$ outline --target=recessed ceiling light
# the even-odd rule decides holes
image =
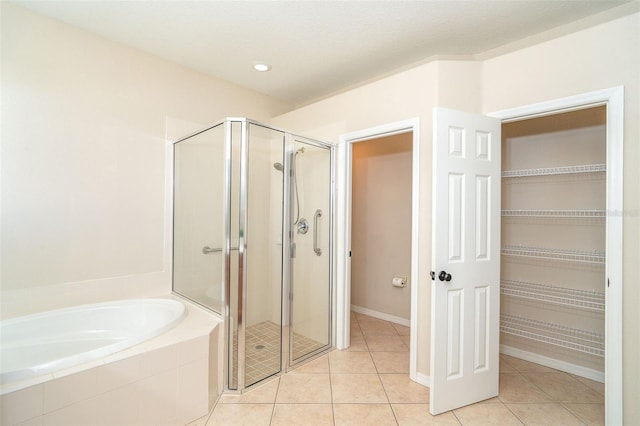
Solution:
[[[272,68],[268,65],[263,63],[258,63],[253,66],[256,71],[263,72],[269,71]]]

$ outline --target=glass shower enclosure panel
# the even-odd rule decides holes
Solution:
[[[291,199],[292,244],[290,270],[291,274],[290,301],[289,354],[291,366],[331,346],[331,273],[332,185],[332,152],[328,146],[315,144],[311,141],[292,135],[293,153],[291,160],[292,178],[290,195]]]
[[[225,259],[223,251],[225,235],[224,229],[225,213],[224,199],[225,185],[225,138],[224,127],[222,124],[205,130],[182,140],[174,144],[174,238],[173,261],[173,289],[184,296],[218,313],[222,313],[223,302],[224,264]]]

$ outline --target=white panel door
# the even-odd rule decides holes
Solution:
[[[436,414],[497,396],[499,372],[499,342],[500,220],[501,123],[498,119],[441,108],[434,108],[433,200],[433,238],[431,328],[431,367],[430,412]]]

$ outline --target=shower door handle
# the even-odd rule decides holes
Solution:
[[[315,253],[317,256],[321,256],[322,252],[322,251],[318,246],[318,218],[322,216],[322,211],[319,209],[315,211],[314,218],[314,224],[313,245],[313,249]]]
[[[217,252],[221,252],[224,250],[221,248],[212,248],[208,246],[204,246],[202,249],[202,253],[205,254],[207,254]],[[236,250],[237,252],[238,248],[236,247],[231,247],[230,250]]]

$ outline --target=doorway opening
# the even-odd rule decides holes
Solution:
[[[605,423],[610,424],[622,424],[623,402],[622,339],[622,320],[623,254],[622,250],[623,228],[623,130],[624,104],[624,88],[620,86],[601,90],[493,113],[489,116],[501,119],[503,123],[519,121],[566,112],[591,108],[600,106],[605,108],[605,117],[606,150],[604,166],[606,170],[605,186],[606,190],[604,213],[605,230],[604,253],[591,253],[597,256],[585,259],[604,262],[604,276],[603,281],[605,294],[604,369],[605,401]]]
[[[409,317],[410,333],[408,341],[409,345],[409,374],[411,379],[426,385],[428,379],[420,381],[417,374],[416,364],[417,342],[418,258],[418,209],[419,203],[418,194],[419,120],[415,118],[359,131],[342,136],[338,151],[338,163],[337,188],[345,188],[345,197],[336,210],[336,220],[338,233],[336,267],[337,276],[336,309],[336,347],[341,350],[350,346],[350,319],[352,303],[352,228],[354,224],[352,199],[353,183],[352,167],[354,155],[354,146],[359,142],[377,140],[386,141],[387,149],[395,137],[410,140],[410,175],[410,218],[409,235],[410,243],[408,268],[408,272],[394,271],[380,283],[387,290],[396,291],[396,296],[409,292]],[[400,312],[384,309],[388,311],[383,318],[403,323]],[[379,305],[369,308],[354,304],[356,308],[370,309],[369,313],[381,313]],[[354,293],[356,303],[370,303],[361,297],[358,289]],[[396,282],[404,280],[406,288],[391,286],[395,276]],[[356,278],[361,271],[363,263],[359,267],[356,260]],[[387,202],[386,208],[391,208],[393,203]],[[407,155],[408,148],[404,148],[405,153],[399,156]],[[384,220],[385,214],[375,220]],[[371,247],[367,249],[375,251],[376,247]],[[379,200],[383,205],[385,200]]]
[[[412,133],[403,133],[354,143],[352,152],[351,231],[351,311],[404,326],[410,327],[410,284],[409,280],[411,264],[411,225]]]
[[[502,124],[502,176],[501,353],[604,383],[605,344],[606,142],[606,105]]]

